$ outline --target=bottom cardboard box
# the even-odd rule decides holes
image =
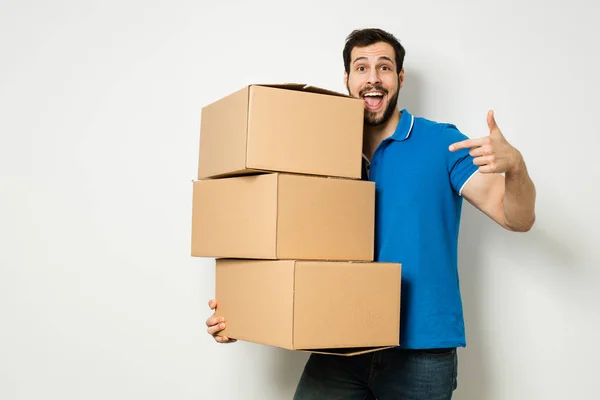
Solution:
[[[288,349],[339,355],[354,355],[399,345],[401,265],[397,263],[369,262],[273,260],[216,259],[216,292],[217,308],[215,314],[226,319],[226,328],[221,334],[231,338]]]

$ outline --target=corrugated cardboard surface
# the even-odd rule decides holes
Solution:
[[[375,186],[372,182],[337,179],[330,179],[288,174],[280,174],[279,180],[277,258],[294,259],[354,260],[372,261],[374,250],[374,234]]]
[[[219,100],[203,108],[201,112],[201,126],[198,171],[199,177],[219,175],[225,171],[236,173],[246,170],[246,135],[248,123],[248,104],[249,88],[246,87]]]
[[[192,256],[224,258],[331,260],[372,261],[374,248],[374,227],[375,187],[373,182],[345,179],[339,179],[293,174],[270,173],[258,175],[203,180],[194,182],[194,194],[192,216]]]
[[[192,232],[192,255],[210,257],[261,258],[274,258],[276,254],[277,194],[277,184],[278,176],[274,174],[198,181],[193,183]]]
[[[399,340],[400,294],[400,265],[391,263],[367,263],[297,262],[295,273],[294,331],[294,348],[299,349],[316,349],[349,348],[397,345]]]
[[[225,317],[227,327],[223,334],[243,340],[285,348],[292,348],[294,288],[294,262],[285,260],[264,261],[260,260],[247,261],[243,260],[219,259],[216,262],[216,292],[217,306],[216,315]]]
[[[362,100],[316,88],[308,88],[303,85],[251,85],[203,108],[200,138],[200,157],[197,178],[203,179],[245,174],[254,171],[276,172],[289,172],[356,179],[360,179],[361,165],[364,104]]]
[[[399,345],[401,265],[393,263],[381,263],[319,262],[284,260],[244,260],[218,259],[216,263],[216,297],[218,305],[216,315],[225,317],[228,326],[222,335],[242,340],[295,350],[311,351],[342,355],[350,355]]]

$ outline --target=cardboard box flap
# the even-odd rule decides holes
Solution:
[[[350,96],[341,93],[318,87],[300,83],[284,83],[282,84],[255,84],[250,86],[259,86],[292,90],[308,92],[312,93],[323,94],[341,97],[354,98]]]
[[[350,348],[342,348],[320,349],[303,349],[299,351],[302,351],[329,355],[348,356],[353,356],[377,351],[392,348],[396,346],[383,346],[381,347],[372,347]]]

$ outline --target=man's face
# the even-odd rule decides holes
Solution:
[[[345,74],[345,82],[350,95],[359,98],[363,98],[365,102],[365,124],[373,126],[385,123],[397,108],[398,95],[404,79],[404,71],[397,72],[394,49],[389,43],[380,42],[366,47],[356,47],[352,49],[351,54],[350,72]]]

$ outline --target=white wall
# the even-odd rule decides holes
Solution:
[[[537,225],[527,234],[508,234],[466,204],[460,247],[461,268],[469,346],[460,353],[460,382],[456,398],[472,400],[596,398],[600,386],[597,373],[600,284],[598,117],[599,109],[598,2],[586,1],[417,1],[341,2],[305,1],[283,6],[281,2],[150,1],[56,2],[3,0],[0,7],[0,396],[3,400],[40,399],[283,399],[291,396],[307,355],[243,343],[220,347],[205,333],[206,301],[214,294],[213,262],[189,257],[191,183],[196,171],[200,108],[248,83],[298,81],[343,91],[341,52],[345,36],[356,27],[379,26],[396,34],[407,48],[406,85],[399,100],[415,114],[455,123],[471,137],[486,135],[485,113],[492,107],[507,138],[523,152],[538,189]]]

